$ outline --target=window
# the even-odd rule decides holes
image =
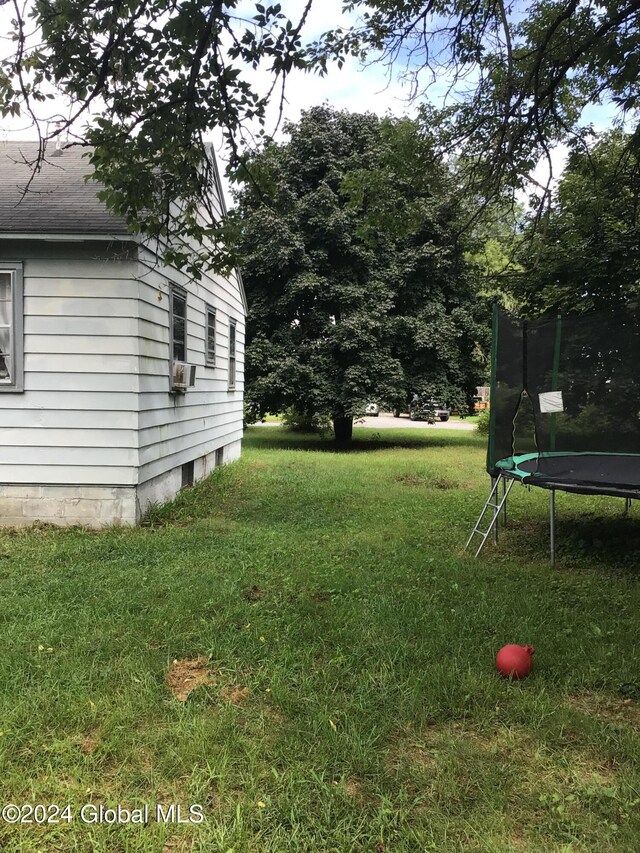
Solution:
[[[181,488],[184,489],[193,486],[194,480],[194,462],[193,460],[182,465],[181,474]]]
[[[22,268],[21,264],[2,265],[0,267],[0,391],[23,391],[23,317]]]
[[[235,388],[236,374],[236,321],[232,319],[229,326],[229,369],[228,386],[230,390]]]
[[[215,366],[215,329],[216,313],[215,309],[207,305],[205,306],[206,322],[205,360],[207,365]]]
[[[172,287],[171,294],[170,332],[171,348],[171,357],[172,361],[186,361],[187,346],[186,329],[186,292],[176,287]]]

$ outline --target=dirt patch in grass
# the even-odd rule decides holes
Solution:
[[[424,478],[418,476],[414,474],[402,474],[404,475],[399,475],[394,478],[396,482],[411,486],[417,486],[426,484],[428,481]]]
[[[568,697],[568,703],[572,709],[605,722],[623,723],[634,728],[640,728],[640,706],[630,698],[623,698],[609,693],[589,691],[585,691]]]
[[[331,601],[332,597],[331,593],[323,591],[317,591],[311,594],[312,600],[317,603],[327,603]]]
[[[99,744],[99,735],[97,731],[88,733],[81,741],[80,746],[82,752],[86,755],[91,755],[97,748]]]
[[[193,659],[174,660],[167,673],[166,680],[167,685],[177,700],[184,702],[188,697],[198,686],[211,684],[213,680],[208,668],[209,660],[203,656],[199,656]]]
[[[281,712],[271,706],[267,706],[263,708],[262,714],[265,720],[276,725],[280,725],[284,722],[284,718]]]
[[[431,482],[432,487],[441,490],[451,490],[461,488],[462,484],[456,481],[447,478],[441,477],[435,477]]]
[[[441,490],[454,490],[462,488],[469,488],[470,486],[453,479],[439,476],[435,477],[420,476],[413,473],[409,473],[395,476],[395,481],[408,486],[425,486]]]
[[[266,596],[266,592],[262,589],[257,586],[258,585],[253,585],[243,593],[243,597],[246,601],[251,602],[263,601]]]
[[[239,685],[225,685],[220,692],[221,699],[235,705],[241,705],[248,699],[249,693],[248,687]]]
[[[347,796],[351,799],[361,801],[364,799],[364,788],[361,781],[352,777],[353,778],[346,779],[343,784],[343,788]]]

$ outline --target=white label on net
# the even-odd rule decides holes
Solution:
[[[550,413],[563,412],[563,406],[562,391],[551,391],[549,392],[544,392],[539,394],[539,403],[541,413]]]

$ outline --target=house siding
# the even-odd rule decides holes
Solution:
[[[196,284],[178,271],[160,266],[157,257],[145,247],[131,242],[95,242],[1,241],[0,260],[22,262],[24,286],[24,391],[0,396],[0,524],[22,526],[39,519],[58,524],[136,523],[150,504],[172,498],[181,486],[181,466],[193,460],[195,480],[205,476],[217,463],[222,448],[224,463],[238,457],[242,433],[243,362],[245,310],[239,282],[206,275]],[[170,394],[169,295],[172,284],[187,290],[187,362],[196,365],[196,383],[183,394]],[[206,305],[216,308],[216,366],[205,364]],[[236,386],[228,390],[228,333],[230,320],[236,321]]]
[[[139,460],[138,483],[147,487],[140,490],[142,512],[146,503],[165,498],[166,490],[174,490],[175,471],[191,460],[201,460],[194,477],[204,476],[214,466],[215,450],[226,447],[226,462],[238,455],[242,435],[243,355],[245,312],[239,285],[235,279],[218,278],[205,274],[200,282],[193,282],[177,270],[158,267],[156,258],[148,249],[141,247],[138,273],[141,322],[139,328],[140,353],[139,394]],[[196,366],[196,385],[182,394],[170,394],[169,293],[173,284],[187,291],[187,324],[186,361]],[[237,379],[235,389],[228,390],[228,331],[231,318],[237,323]],[[206,305],[216,309],[216,366],[206,365]]]
[[[137,419],[138,390],[136,245],[124,242],[53,243],[42,241],[1,241],[0,261],[22,261],[24,290],[24,392],[3,394],[0,398],[0,482],[8,487],[21,485],[135,486],[138,460]],[[12,496],[18,500],[20,490]]]

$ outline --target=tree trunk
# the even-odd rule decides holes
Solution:
[[[345,445],[350,443],[352,439],[353,427],[353,418],[341,416],[334,416],[333,419],[334,437],[337,444]]]

